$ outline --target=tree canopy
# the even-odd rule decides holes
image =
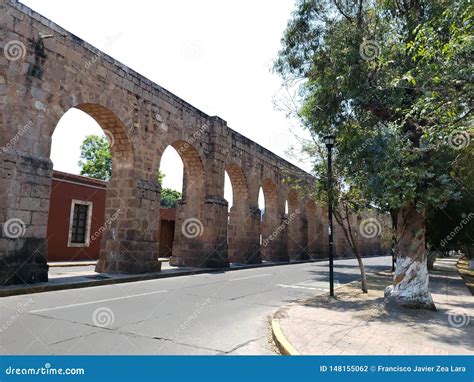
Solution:
[[[473,47],[471,14],[473,5],[467,0],[394,0],[364,1],[316,0],[298,2],[282,40],[282,47],[274,69],[281,74],[288,86],[298,85],[299,115],[318,143],[327,132],[337,135],[337,160],[340,172],[346,181],[357,187],[365,199],[385,210],[400,208],[408,202],[414,202],[418,208],[431,208],[440,206],[468,191],[463,184],[453,177],[452,170],[468,148],[472,134],[472,77]]]
[[[274,68],[283,78],[287,87],[299,89],[294,104],[298,106],[296,114],[311,133],[314,143],[305,148],[318,153],[324,152],[321,141],[325,134],[334,134],[336,138],[335,160],[339,184],[347,188],[364,203],[390,212],[396,224],[396,248],[397,262],[392,285],[385,289],[385,298],[407,307],[435,309],[428,287],[428,280],[425,229],[432,213],[473,191],[460,174],[460,164],[469,151],[473,133],[473,74],[472,2],[468,0],[299,0],[286,29]]]

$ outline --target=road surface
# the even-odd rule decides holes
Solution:
[[[328,262],[316,262],[257,268],[229,272],[221,271],[196,275],[146,281],[0,298],[0,354],[274,354],[269,339],[269,319],[272,313],[284,304],[328,291]],[[336,286],[350,282],[359,278],[359,270],[355,259],[335,261],[335,274]],[[368,273],[390,269],[391,257],[364,258]]]

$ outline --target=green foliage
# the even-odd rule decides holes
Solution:
[[[169,208],[175,208],[176,206],[177,200],[181,198],[181,193],[177,191],[167,188],[163,188],[161,192],[161,200],[160,204],[162,207]]]
[[[324,147],[319,143],[328,132],[337,136],[335,161],[338,190],[347,190],[356,196],[356,204],[378,206],[386,211],[395,210],[412,201],[420,208],[443,207],[449,200],[458,199],[469,190],[453,174],[454,165],[465,155],[472,135],[472,73],[473,66],[472,3],[466,0],[370,1],[353,0],[344,2],[333,0],[306,1],[300,0],[289,22],[282,41],[282,47],[274,68],[288,84],[300,83],[298,93],[301,106],[297,113],[312,134],[315,143],[303,147],[307,152],[315,154],[316,162],[324,161]],[[316,173],[320,173],[325,169],[316,163]],[[462,143],[457,145],[455,137],[461,137]]]
[[[458,200],[450,200],[444,208],[434,209],[428,214],[427,223],[427,242],[433,249],[437,249],[442,251],[451,250],[463,250],[464,253],[471,253],[474,249],[474,193],[471,192],[474,188],[474,166],[472,166],[474,159],[474,148],[471,147],[466,156],[459,158],[451,175],[459,182],[464,190],[462,198]]]
[[[85,138],[81,146],[81,149],[79,165],[81,168],[81,175],[103,180],[107,180],[111,177],[112,158],[107,138],[94,135],[90,135]]]

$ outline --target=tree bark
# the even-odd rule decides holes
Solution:
[[[368,293],[367,280],[365,271],[365,267],[362,260],[361,256],[357,253],[356,256],[359,266],[361,274],[361,288],[363,292],[364,293]]]
[[[429,279],[427,265],[427,254],[425,246],[425,213],[417,211],[413,203],[409,203],[399,210],[397,218],[397,256],[396,267],[394,275],[393,284],[385,289],[385,295],[387,302],[394,302],[399,305],[412,308],[436,310],[435,306],[428,288]]]

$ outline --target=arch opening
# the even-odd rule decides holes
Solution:
[[[133,147],[126,129],[118,117],[109,109],[99,104],[83,103],[69,109],[61,117],[55,126],[50,126],[50,145],[49,155],[53,165],[52,180],[49,192],[49,206],[45,224],[48,238],[48,261],[100,260],[102,252],[106,253],[111,248],[106,243],[112,238],[114,242],[126,233],[118,230],[118,221],[126,212],[127,198],[120,197],[128,186],[129,170],[133,167]],[[109,237],[109,230],[114,230],[114,238]]]
[[[233,201],[228,204],[232,205],[229,209],[227,235],[229,262],[234,263],[246,263],[250,262],[252,257],[256,255],[255,250],[255,246],[252,242],[252,223],[253,215],[248,203],[248,195],[249,195],[247,178],[241,167],[235,164],[229,164],[225,169],[230,187],[225,184],[225,196],[227,200],[228,196]]]
[[[174,234],[172,239],[170,265],[175,266],[183,266],[194,265],[200,261],[196,256],[196,252],[199,252],[205,238],[205,221],[203,217],[204,189],[204,183],[205,175],[204,166],[200,155],[197,149],[188,142],[181,140],[177,140],[170,144],[163,153],[160,162],[160,170],[167,150],[169,149],[174,163],[167,171],[171,171],[171,174],[164,173],[164,184],[170,185],[176,191],[181,192],[180,198],[176,200]],[[181,175],[182,182],[179,182],[178,177]],[[166,189],[162,188],[162,194]],[[181,171],[178,169],[182,164]],[[181,190],[178,189],[181,184]]]

